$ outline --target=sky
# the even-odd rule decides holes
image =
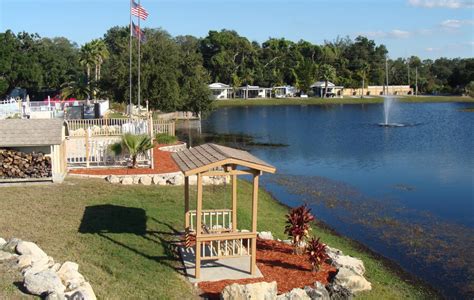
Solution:
[[[148,18],[141,27],[162,28],[174,36],[188,34],[200,37],[206,36],[209,30],[232,29],[253,41],[263,42],[270,37],[287,39],[295,41],[302,39],[319,44],[341,37],[364,35],[378,43],[386,45],[392,58],[416,55],[422,58],[455,57],[474,57],[474,0],[311,0],[141,0],[141,4],[150,13]],[[39,34],[45,37],[64,36],[81,45],[93,39],[102,37],[109,28],[117,25],[129,26],[129,0],[0,0],[0,29],[2,33],[8,29],[16,33],[22,31]]]

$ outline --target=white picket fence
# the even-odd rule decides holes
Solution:
[[[121,118],[109,119],[105,118],[103,119],[73,119],[67,121],[69,133],[70,136],[85,136],[87,131],[89,130],[92,136],[119,136],[125,133],[140,134],[148,134],[165,133],[174,136],[175,134],[175,120],[165,120],[159,119],[153,120],[152,118],[146,119],[127,119]]]
[[[131,163],[131,158],[127,155],[116,156],[110,149],[111,145],[121,141],[121,136],[111,136],[107,137],[103,136],[71,136],[66,140],[67,158],[68,167],[74,168],[110,166],[126,166]],[[149,150],[146,155],[142,155],[138,156],[137,161],[140,166],[150,166],[152,162],[152,150]]]
[[[20,114],[22,110],[21,107],[21,101],[19,101],[12,99],[8,99],[10,100],[0,100],[0,119],[5,119],[16,114]]]

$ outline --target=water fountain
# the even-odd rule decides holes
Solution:
[[[392,108],[396,103],[396,98],[392,97],[384,97],[384,123],[379,123],[378,125],[382,127],[401,127],[405,126],[404,124],[396,123],[389,123],[390,119],[389,119]]]

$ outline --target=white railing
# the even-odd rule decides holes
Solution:
[[[154,120],[153,121],[153,130],[154,134],[159,133],[165,133],[172,136],[175,136],[176,131],[175,126],[175,121],[171,120],[163,119],[156,119]]]
[[[0,119],[8,118],[8,117],[21,113],[21,101],[17,101],[13,99],[8,99],[10,100],[1,100],[0,103]]]
[[[106,118],[102,119],[75,119],[67,120],[69,135],[72,136],[85,136],[88,130],[92,136],[119,136],[125,133],[140,134],[149,134],[149,123],[147,119],[109,119]]]
[[[120,136],[113,136],[109,137],[69,137],[66,142],[67,162],[70,167],[88,167],[93,166],[97,167],[102,166],[125,166],[130,163],[130,157],[127,155],[116,156],[110,149],[111,145],[121,141]],[[151,152],[150,150],[144,155],[140,155],[137,157],[137,161],[140,166],[149,166],[151,163]]]
[[[232,210],[228,209],[222,209],[220,210],[203,210],[201,216],[202,214],[202,224],[211,232],[215,232],[228,230],[232,230]],[[189,213],[190,223],[189,221],[191,231],[195,231],[196,215],[196,211],[192,209]]]
[[[217,240],[201,241],[201,259],[203,260],[216,259],[228,257],[233,257],[246,256],[251,255],[251,246],[252,238],[235,238],[227,239],[223,239]]]

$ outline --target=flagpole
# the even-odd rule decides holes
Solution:
[[[138,107],[140,112],[141,89],[140,91],[141,77],[141,37],[142,39],[141,35],[142,33],[140,25],[140,17],[138,17],[138,26],[139,30],[138,41]],[[138,4],[140,8],[140,0],[138,0]]]
[[[134,0],[130,0],[130,12],[129,10],[130,16],[130,26],[129,24],[130,29],[129,48],[129,96],[129,114],[131,119],[132,117],[132,34],[133,36],[132,29],[132,1]]]

